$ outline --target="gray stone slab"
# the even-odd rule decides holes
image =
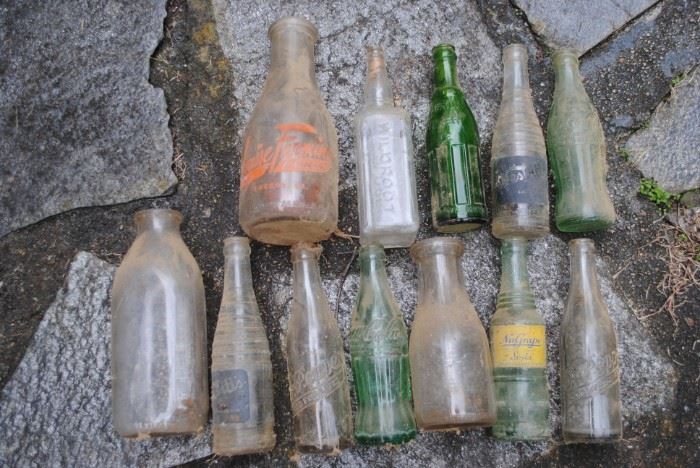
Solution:
[[[115,267],[86,252],[79,252],[72,262],[64,285],[45,314],[22,361],[0,395],[0,466],[26,467],[67,466],[169,466],[211,454],[209,431],[197,437],[160,438],[141,441],[128,441],[118,436],[112,427],[109,350],[110,332],[109,294]]]
[[[27,0],[0,3],[0,236],[48,216],[79,207],[120,203],[134,199],[161,195],[177,182],[172,170],[172,143],[163,91],[148,83],[150,57],[161,39],[165,14],[165,0],[114,1],[74,0],[59,2],[39,2]]]
[[[696,68],[672,90],[668,99],[660,104],[654,112],[646,127],[636,132],[630,137],[625,146],[634,165],[648,178],[653,178],[661,187],[670,192],[678,193],[700,187],[700,74]]]
[[[577,49],[583,54],[650,7],[659,0],[514,0],[515,4],[526,13],[527,19],[535,33],[541,36],[550,47],[572,47]]]

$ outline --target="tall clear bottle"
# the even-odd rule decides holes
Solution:
[[[111,353],[113,418],[116,430],[121,436],[139,439],[154,436],[196,433],[202,431],[207,422],[209,408],[205,297],[201,272],[194,258],[181,238],[179,227],[183,217],[179,212],[167,209],[152,209],[137,212],[135,216],[137,235],[116,273],[111,293],[112,329]]]
[[[387,248],[410,246],[414,242],[419,226],[413,155],[411,119],[405,110],[394,105],[392,93],[392,83],[388,77],[383,50],[376,47],[367,47],[367,79],[364,91],[364,103],[355,121],[355,138],[358,178],[358,197],[360,228],[360,244],[365,245],[377,242]]]
[[[411,249],[411,255],[419,268],[419,282],[418,303],[409,343],[409,351],[416,422],[422,430],[457,430],[470,427],[490,426],[496,421],[496,410],[491,360],[487,335],[463,285],[463,280],[459,260],[464,251],[463,243],[456,238],[440,237],[417,242]]]
[[[382,246],[374,243],[360,248],[360,287],[352,318],[349,342],[354,381],[358,404],[355,421],[355,437],[360,444],[399,444],[411,439],[417,434],[411,402],[410,375],[408,352],[408,336],[402,315],[390,289],[384,264],[385,256]]]
[[[249,240],[245,237],[230,237],[224,240],[225,263],[223,295],[213,342],[211,376],[212,382],[213,450],[217,455],[228,456],[264,452],[272,450],[275,444],[272,370],[268,340],[260,315],[252,283]]]
[[[607,189],[606,180],[607,169],[605,136],[597,112],[585,90],[579,70],[578,53],[572,49],[559,49],[553,53],[553,62],[555,75],[555,88],[547,126],[547,147],[556,189],[555,221],[558,229],[564,232],[585,232],[605,229],[615,222],[615,211]]]
[[[492,141],[491,176],[492,197],[494,205],[493,211],[492,230],[494,236],[502,239],[521,237],[531,239],[543,236],[549,232],[549,211],[547,161],[545,142],[534,107],[528,77],[528,56],[526,47],[521,44],[512,44],[504,47],[502,58],[504,70],[501,103]]]
[[[261,242],[280,245],[291,245],[297,242],[314,242],[326,239],[337,229],[338,207],[338,151],[336,131],[332,119],[325,106],[316,81],[314,67],[314,45],[319,36],[316,28],[307,20],[297,17],[286,17],[277,21],[269,27],[268,35],[272,45],[270,69],[262,94],[256,105],[246,129],[242,155],[239,204],[240,224],[249,236]]]
[[[321,283],[318,262],[321,248],[307,244],[298,244],[292,247],[292,258],[294,269],[294,283],[293,304],[287,332],[287,357],[290,397],[294,423],[295,442],[298,450],[305,452],[320,452],[334,454],[352,443],[352,425],[349,389],[345,367],[343,343],[338,325],[332,314]]]
[[[561,362],[560,369],[562,416],[562,430],[565,443],[614,441],[622,438],[622,424],[620,394],[620,382],[616,331],[599,289],[595,266],[595,245],[591,239],[575,239],[569,242],[571,258],[571,281],[561,329]]]
[[[453,45],[441,44],[433,48],[434,74],[435,89],[432,94],[427,129],[426,148],[428,155],[431,185],[431,198],[433,225],[438,232],[462,232],[478,228],[488,220],[479,159],[480,145],[477,123],[459,86],[456,64],[457,57]]]
[[[501,281],[495,312],[491,320],[490,337],[497,410],[497,419],[492,429],[493,435],[499,439],[520,440],[535,440],[548,438],[550,434],[549,421],[549,399],[546,374],[546,337],[544,320],[536,308],[527,273],[527,242],[523,237],[501,241]]]

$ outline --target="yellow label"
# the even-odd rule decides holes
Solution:
[[[494,367],[511,367],[542,368],[546,366],[545,325],[501,325],[491,327],[491,348]]]

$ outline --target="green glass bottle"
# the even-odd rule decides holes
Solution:
[[[604,132],[596,110],[585,89],[579,71],[578,52],[572,49],[559,49],[553,53],[553,63],[555,75],[555,86],[552,104],[547,121],[547,149],[556,189],[555,221],[558,229],[564,232],[585,232],[605,229],[614,223],[616,215],[606,184],[607,165],[606,160],[606,144]]]
[[[417,434],[411,402],[411,389],[407,331],[397,304],[390,290],[384,264],[385,258],[383,247],[377,243],[361,247],[359,259],[360,265],[360,286],[356,304],[352,316],[349,340],[353,375],[358,404],[355,423],[355,438],[359,444],[369,445],[402,443],[412,439]]]
[[[501,242],[501,282],[496,309],[491,321],[490,333],[497,412],[497,420],[491,431],[496,438],[514,440],[535,440],[548,438],[550,434],[548,417],[549,411],[549,400],[546,376],[546,345],[545,324],[535,305],[527,274],[527,241],[523,237]]]
[[[441,44],[433,48],[435,90],[432,95],[428,122],[426,148],[428,156],[431,182],[431,197],[433,226],[439,232],[451,233],[462,232],[478,228],[488,220],[482,183],[479,158],[479,137],[476,121],[459,86],[456,68],[456,55],[454,46],[447,44]]]

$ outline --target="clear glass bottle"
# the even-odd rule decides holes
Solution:
[[[229,456],[270,451],[275,445],[272,367],[268,341],[261,318],[252,282],[249,239],[245,237],[229,237],[224,240],[225,269],[223,294],[213,343],[211,377],[212,382],[213,450],[216,455]]]
[[[615,222],[615,211],[607,189],[606,180],[607,169],[605,136],[597,112],[585,90],[579,70],[578,53],[572,49],[559,49],[552,54],[555,76],[555,88],[547,125],[547,147],[556,189],[555,221],[558,229],[564,232],[585,232],[605,229]]]
[[[358,202],[360,226],[360,244],[365,245],[373,243],[381,244],[386,248],[407,247],[414,243],[419,226],[419,220],[413,158],[412,129],[409,115],[405,110],[394,105],[391,82],[388,77],[383,50],[375,47],[367,47],[368,70],[364,93],[364,103],[355,120],[355,139],[358,180]]]
[[[337,136],[333,121],[325,106],[316,81],[314,67],[314,45],[319,36],[316,28],[308,21],[299,17],[285,17],[272,24],[268,32],[272,47],[270,69],[262,94],[256,105],[246,129],[242,155],[239,206],[240,224],[249,236],[261,242],[280,245],[291,245],[297,242],[316,242],[326,239],[337,229],[338,207],[338,155]]]
[[[467,103],[459,85],[456,64],[457,57],[453,45],[441,44],[433,48],[434,74],[435,87],[431,99],[427,128],[426,148],[430,172],[433,227],[439,232],[461,232],[477,229],[488,220],[485,198],[481,177],[480,158],[480,143],[477,124],[473,114]]]
[[[294,289],[292,310],[287,329],[287,357],[290,397],[294,423],[294,432],[297,449],[303,452],[320,452],[334,454],[352,443],[352,423],[349,390],[345,365],[343,343],[338,325],[332,314],[321,283],[318,263],[321,247],[305,244],[298,244],[292,247],[292,258],[294,269]]]
[[[527,242],[523,237],[501,241],[501,282],[495,312],[491,320],[490,337],[497,410],[497,419],[492,429],[495,438],[513,440],[536,440],[548,438],[550,434],[549,421],[549,399],[546,372],[546,337],[544,320],[536,308],[527,273]]]
[[[492,197],[494,206],[493,211],[492,232],[495,237],[503,239],[517,237],[532,239],[543,236],[549,232],[549,209],[547,163],[546,149],[543,134],[534,107],[528,77],[528,59],[527,48],[521,44],[510,44],[503,49],[502,59],[504,68],[502,97],[498,117],[492,138],[491,177]]]
[[[560,364],[562,430],[564,441],[569,443],[614,441],[622,438],[622,424],[620,394],[620,382],[616,332],[598,285],[595,264],[595,245],[591,239],[574,239],[569,242],[571,257],[571,281],[561,329]]]
[[[399,444],[412,439],[417,434],[411,402],[410,373],[408,353],[408,336],[402,315],[391,291],[384,266],[385,256],[382,246],[376,243],[361,247],[359,258],[360,266],[360,286],[352,317],[349,341],[355,388],[358,402],[355,421],[355,437],[360,444]]]
[[[420,241],[411,247],[411,256],[419,267],[419,282],[418,303],[409,343],[409,351],[415,415],[418,426],[424,430],[458,430],[464,428],[492,425],[496,419],[496,410],[490,350],[486,333],[464,287],[459,260],[464,251],[463,243],[456,238],[439,237]]]
[[[112,405],[115,428],[121,436],[140,439],[153,436],[196,433],[202,431],[207,422],[209,408],[205,297],[201,272],[194,258],[181,238],[179,227],[183,217],[179,212],[167,209],[151,209],[137,212],[135,216],[137,235],[116,273],[111,294],[112,322],[111,362],[112,372]]]

